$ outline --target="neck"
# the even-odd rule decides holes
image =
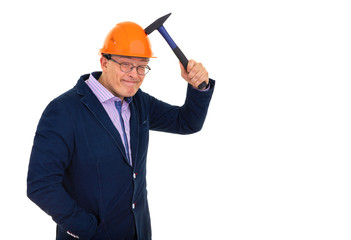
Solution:
[[[122,104],[124,100],[124,98],[125,97],[121,96],[115,92],[114,93],[113,89],[109,88],[109,86],[107,84],[106,77],[104,73],[105,72],[103,72],[97,81],[102,85],[111,93],[116,97],[118,97],[121,101]]]

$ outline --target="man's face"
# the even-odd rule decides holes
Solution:
[[[101,57],[100,61],[103,73],[99,80],[101,84],[113,94],[118,97],[122,100],[126,97],[131,97],[135,95],[142,83],[146,75],[138,75],[136,67],[139,66],[146,66],[150,60],[146,58],[138,58],[117,56],[113,56],[111,58],[119,63],[115,62],[102,57]],[[128,63],[133,65],[130,66],[135,66],[132,71],[128,73],[121,71],[121,65],[119,64]]]

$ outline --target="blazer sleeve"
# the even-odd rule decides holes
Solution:
[[[197,132],[201,130],[205,120],[214,89],[215,85],[215,81],[210,78],[210,87],[208,91],[200,91],[194,88],[190,85],[188,85],[185,103],[183,106],[174,106],[161,101],[156,99],[152,97],[150,104],[150,129],[153,130],[181,134],[189,134]]]
[[[68,166],[74,150],[74,135],[73,126],[63,104],[55,100],[47,106],[39,122],[33,144],[28,171],[27,182],[27,194],[29,198],[48,214],[50,215],[63,231],[76,236],[82,239],[91,239],[95,233],[97,226],[97,221],[95,216],[86,212],[85,210],[79,207],[75,201],[71,198],[62,185],[64,172]]]

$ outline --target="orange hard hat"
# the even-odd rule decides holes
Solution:
[[[137,24],[132,22],[123,22],[117,24],[109,33],[106,38],[102,47],[99,52],[101,54],[110,54],[115,55],[136,57],[149,58],[154,58],[153,54],[151,50],[151,44],[149,39],[143,28]]]

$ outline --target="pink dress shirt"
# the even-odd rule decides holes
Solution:
[[[101,84],[94,78],[93,73],[89,75],[89,79],[85,81],[86,83],[96,96],[103,106],[114,125],[118,131],[121,137],[124,147],[126,147],[123,136],[123,129],[120,120],[119,113],[116,108],[114,101],[121,102],[121,99],[115,96],[111,93]],[[130,117],[131,115],[129,105],[133,98],[125,98],[123,102],[122,101],[122,106],[121,111],[125,129],[129,149],[129,153],[130,165],[132,165],[132,160],[130,144]]]

